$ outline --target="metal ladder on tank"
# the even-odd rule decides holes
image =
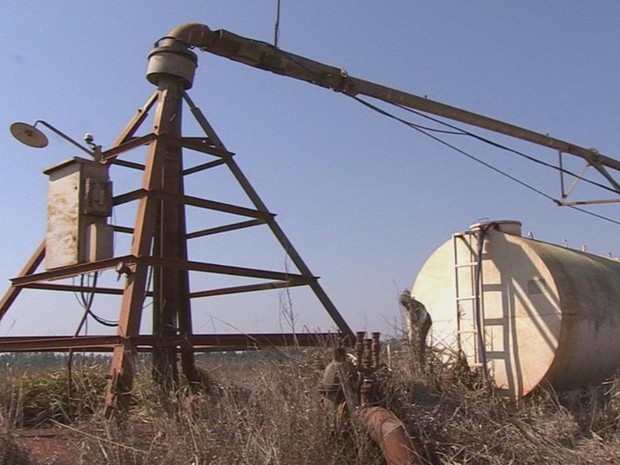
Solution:
[[[486,377],[486,369],[483,362],[486,358],[484,352],[484,330],[478,327],[475,311],[476,305],[476,300],[479,300],[480,316],[480,321],[484,322],[484,310],[481,292],[483,285],[481,280],[479,290],[475,289],[476,280],[475,275],[478,266],[482,264],[482,257],[478,255],[477,233],[472,231],[452,234],[454,265],[455,287],[455,303],[457,322],[457,340],[459,356],[465,355],[469,367],[482,369],[483,373]],[[466,261],[462,261],[459,245],[467,248]],[[463,348],[463,343],[471,341],[473,354]],[[468,270],[467,277],[468,283],[463,283],[462,270]],[[466,322],[472,322],[465,327]]]

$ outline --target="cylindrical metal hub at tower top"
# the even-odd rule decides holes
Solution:
[[[186,90],[192,87],[196,68],[197,68],[197,56],[184,45],[178,41],[168,45],[161,46],[150,50],[147,71],[147,80],[157,86],[162,76],[170,76],[178,78],[183,82],[183,86]],[[169,39],[165,42],[170,42],[174,39]]]
[[[498,389],[513,399],[525,396],[544,381],[559,389],[598,382],[620,369],[620,265],[616,260],[522,237],[518,233],[517,223],[504,227],[492,227],[485,232],[481,258],[480,287],[476,292],[477,255],[480,225],[467,232],[456,234],[433,253],[423,266],[412,289],[412,295],[425,305],[433,320],[431,332],[432,345],[462,352],[472,366],[481,363],[477,321],[481,321],[487,367]],[[480,320],[476,315],[475,298],[480,298]]]

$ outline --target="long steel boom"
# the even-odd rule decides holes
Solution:
[[[187,45],[257,68],[300,80],[352,96],[363,95],[467,124],[523,140],[582,158],[598,169],[614,184],[608,174],[604,173],[602,167],[607,167],[620,171],[620,161],[600,154],[597,150],[584,147],[521,127],[399,90],[348,75],[344,69],[324,64],[277,48],[267,43],[243,37],[224,30],[211,31],[207,26],[199,24],[185,24],[174,29],[163,39],[170,43],[179,40]]]

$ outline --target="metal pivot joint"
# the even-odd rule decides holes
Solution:
[[[196,54],[189,50],[183,42],[170,38],[164,39],[165,44],[161,46],[157,46],[151,50],[148,56],[147,80],[154,85],[159,85],[160,78],[164,76],[172,76],[182,80],[184,90],[192,88],[196,67],[197,69],[197,58]]]

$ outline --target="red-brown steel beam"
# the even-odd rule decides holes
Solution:
[[[234,154],[214,145],[211,140],[207,138],[195,137],[181,137],[180,141],[182,146],[188,149],[204,153],[220,157],[224,157],[233,156]]]
[[[145,167],[145,165],[138,163],[122,160],[115,158],[115,159],[110,161],[109,163],[114,165],[132,169],[139,171],[144,171]]]
[[[121,306],[118,330],[118,335],[122,340],[114,348],[105,400],[105,415],[110,416],[116,411],[128,411],[130,398],[129,394],[132,388],[135,371],[135,347],[128,338],[138,335],[140,326],[147,282],[148,264],[138,260],[130,265],[131,272],[128,276]],[[155,231],[155,226],[159,213],[159,201],[152,196],[148,195],[138,200],[138,205],[131,252],[132,256],[141,257],[150,255]],[[162,172],[168,147],[163,138],[157,137],[149,146],[141,189],[149,192],[162,189]],[[153,123],[154,131],[158,136],[167,132],[167,123],[175,118],[178,111],[178,103],[172,85],[172,90],[161,86],[157,92],[157,108]],[[169,98],[174,102],[168,106]]]
[[[295,273],[291,273],[258,269],[234,266],[192,261],[184,261],[167,258],[147,257],[141,257],[138,261],[141,263],[148,264],[152,266],[162,266],[170,268],[219,274],[243,277],[250,277],[260,279],[280,280],[297,279],[304,279],[315,280],[319,278],[309,275],[302,275]]]
[[[225,164],[225,160],[219,159],[213,161],[201,164],[185,169],[183,174],[188,175],[200,172]]]
[[[275,216],[274,214],[266,210],[256,210],[244,207],[200,198],[191,196],[183,196],[182,201],[187,205],[227,213],[259,219],[264,219]]]
[[[151,142],[158,136],[152,133],[146,135],[130,139],[122,144],[115,146],[101,153],[101,159],[103,163],[108,162],[113,160],[117,156],[121,153],[131,150],[144,145],[147,145]]]
[[[47,281],[68,278],[91,272],[114,268],[120,263],[132,263],[136,261],[135,257],[131,255],[127,255],[86,263],[80,264],[39,273],[29,274],[21,274],[17,277],[11,279],[13,286],[22,286],[43,281]]]
[[[74,292],[82,292],[90,294],[92,293],[96,294],[111,295],[123,295],[124,290],[120,288],[94,287],[75,285],[54,284],[46,283],[32,283],[30,284],[22,285],[21,288],[25,288],[35,290]]]
[[[232,231],[266,224],[264,220],[256,219],[217,227],[210,228],[192,232],[187,234],[187,239],[191,239]]]
[[[28,261],[20,272],[18,278],[30,275],[30,274],[34,273],[45,257],[45,241],[42,241],[32,256]],[[12,286],[7,291],[0,302],[0,321],[21,292],[21,288],[15,284],[14,280],[12,280]]]
[[[176,336],[179,329],[179,314],[189,312],[189,291],[185,283],[188,279],[188,269],[183,267],[167,266],[168,261],[183,263],[187,261],[185,250],[185,213],[183,181],[183,162],[181,141],[182,121],[182,83],[174,77],[162,77],[159,82],[159,87],[168,89],[166,100],[159,103],[161,110],[168,109],[170,118],[160,122],[159,130],[165,134],[168,141],[162,154],[164,157],[161,188],[158,192],[151,191],[149,195],[155,195],[159,203],[158,220],[156,224],[155,239],[152,255],[155,261],[153,268],[153,289],[155,296],[153,301],[152,328],[153,335],[160,338],[167,338]],[[153,349],[152,372],[154,381],[166,393],[172,392],[178,386],[179,378],[176,347],[167,347],[158,345]]]
[[[195,351],[208,350],[239,350],[272,347],[289,347],[300,346],[304,347],[333,345],[339,341],[350,346],[350,339],[334,333],[251,333],[249,334],[191,334],[186,337],[181,335],[166,337],[159,337],[151,335],[140,335],[124,338],[117,335],[65,336],[13,336],[0,338],[0,352],[25,352],[82,350],[96,352],[112,352],[118,345],[128,342],[138,351],[150,351],[155,346],[184,348],[190,345]]]
[[[186,380],[191,384],[199,382],[200,378],[196,367],[195,360],[194,347],[190,341],[193,335],[193,324],[191,308],[191,300],[189,274],[188,270],[178,270],[178,296],[179,300],[177,310],[178,332],[179,336],[187,342],[180,347],[181,359],[181,368]],[[186,219],[186,213],[184,204],[180,203],[178,207],[179,215],[179,221],[177,230],[178,256],[180,260],[187,261],[188,257]],[[178,177],[177,181],[179,194],[184,195],[184,172],[181,158],[179,166]]]
[[[342,333],[349,337],[353,338],[353,332],[322,287],[319,283],[317,278],[313,276],[308,266],[275,220],[274,216],[270,214],[265,204],[235,161],[232,157],[226,157],[226,163],[229,169],[255,207],[258,212],[264,212],[266,223],[280,244],[286,252],[303,277],[312,279],[309,285],[316,296]],[[200,110],[185,92],[184,97],[198,123],[213,142],[223,150],[227,150],[223,143]],[[286,277],[282,279],[276,278],[268,278],[266,279],[286,280]]]
[[[111,148],[117,147],[125,142],[134,135],[136,131],[141,125],[147,117],[150,110],[157,101],[159,97],[158,91],[155,91],[148,99],[146,103],[139,109],[137,111],[125,127],[117,137]]]
[[[195,291],[190,294],[191,298],[198,298],[218,296],[267,290],[287,288],[308,285],[311,281],[303,277],[284,281],[277,281],[259,284],[238,286],[200,291]]]

